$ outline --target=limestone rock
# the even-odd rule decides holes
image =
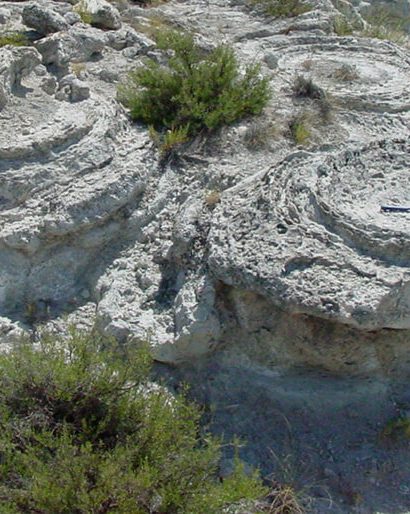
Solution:
[[[72,27],[69,31],[63,34],[54,34],[42,39],[36,43],[36,48],[42,55],[43,63],[47,65],[54,65],[62,68],[66,68],[70,62],[85,62],[93,56],[100,55],[104,48],[105,44],[104,36],[96,29],[86,29],[79,27]]]
[[[15,93],[21,85],[22,80],[34,70],[41,61],[40,56],[36,50],[32,48],[18,47],[10,47],[0,48],[1,63],[0,66],[0,110],[7,103],[9,95]]]
[[[11,16],[11,11],[5,8],[0,8],[0,24],[6,24],[9,20]]]
[[[211,232],[211,246],[210,263],[215,276],[227,284],[257,292],[292,311],[328,318],[369,330],[384,328],[410,329],[410,272],[408,268],[410,251],[410,234],[407,214],[389,214],[381,212],[381,205],[388,204],[406,205],[409,191],[408,161],[409,147],[405,141],[380,141],[363,148],[359,147],[326,157],[297,153],[287,158],[280,166],[262,172],[249,183],[238,186],[227,192],[215,215]]]
[[[78,79],[75,75],[66,75],[60,82],[60,88],[67,89],[68,100],[72,102],[79,102],[88,99],[90,95],[90,89],[87,83],[83,81]]]
[[[68,24],[62,16],[50,9],[41,6],[35,3],[32,3],[25,6],[22,13],[23,23],[29,27],[34,29],[41,34],[44,35],[68,29]]]
[[[110,29],[115,30],[121,28],[121,19],[118,10],[105,0],[80,0],[81,7],[80,8],[84,10],[90,18],[90,22],[93,26],[105,29]]]

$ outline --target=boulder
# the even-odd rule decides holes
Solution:
[[[87,16],[87,21],[92,25],[99,28],[115,30],[121,28],[121,18],[118,10],[105,0],[81,0],[76,6],[77,12],[84,12]]]
[[[217,207],[210,234],[210,267],[215,277],[227,284],[260,294],[275,304],[295,313],[302,313],[333,320],[365,330],[376,330],[384,328],[410,329],[410,273],[409,269],[410,239],[409,213],[382,213],[381,208],[384,204],[407,205],[409,198],[410,147],[407,141],[376,141],[368,146],[348,149],[338,154],[316,156],[301,152],[288,156],[281,164],[259,174],[251,181],[240,185],[225,193],[221,204]]]
[[[25,6],[22,12],[22,16],[24,24],[40,33],[40,34],[45,35],[61,31],[67,29],[69,25],[61,15],[50,9],[41,6],[35,3],[32,3]]]

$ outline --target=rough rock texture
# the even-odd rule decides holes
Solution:
[[[243,2],[189,0],[148,9],[123,5],[120,13],[110,5],[111,21],[93,21],[94,27],[82,23],[72,2],[9,2],[0,14],[14,31],[34,27],[43,34],[28,47],[1,47],[0,51],[0,340],[7,344],[43,325],[61,331],[71,322],[84,328],[95,324],[101,331],[118,336],[149,339],[157,361],[174,364],[199,361],[199,370],[187,370],[185,377],[195,383],[197,397],[217,404],[216,431],[224,426],[250,439],[250,461],[269,466],[262,456],[273,437],[277,410],[294,415],[298,440],[327,458],[326,471],[318,471],[317,454],[312,458],[315,478],[331,481],[344,472],[354,484],[352,468],[363,477],[371,467],[371,450],[357,450],[358,445],[374,440],[388,416],[402,412],[391,394],[390,381],[407,380],[410,370],[410,213],[381,213],[382,204],[409,205],[410,63],[408,48],[385,41],[361,37],[363,2],[312,0],[313,10],[295,18],[270,19]],[[204,49],[225,41],[233,46],[241,63],[260,61],[274,94],[262,117],[242,121],[184,146],[171,158],[162,162],[145,126],[132,124],[116,97],[117,84],[147,57],[161,59],[152,39],[152,27],[163,23],[194,31]],[[408,472],[399,454],[390,457],[378,452],[377,467],[388,457],[398,471],[389,487],[397,496],[388,496],[382,468],[358,484],[371,499],[358,512],[402,513],[409,509]],[[321,443],[316,445],[303,427],[314,427],[322,418],[343,425],[335,449],[327,449],[328,427],[320,432]],[[292,89],[297,74],[311,80],[326,92],[320,99],[296,98]],[[310,139],[306,147],[297,147],[289,129],[296,118],[309,122]],[[345,38],[334,34],[335,20],[344,14],[357,32]],[[381,406],[363,411],[368,418],[359,423],[355,415],[368,397],[376,404],[380,393]],[[44,27],[27,20],[33,5],[43,16]],[[331,508],[327,502],[321,512],[357,512],[336,502]],[[348,485],[334,495],[354,497],[355,489]],[[54,34],[49,25],[57,19],[67,24]],[[359,461],[358,468],[343,467],[349,456]],[[311,394],[317,401],[302,409]],[[86,9],[101,13],[90,0]],[[346,438],[353,425],[359,433]],[[334,405],[342,406],[332,419]],[[341,376],[332,382],[327,373]],[[342,448],[346,439],[352,447]]]
[[[67,29],[68,25],[63,17],[50,9],[44,8],[35,3],[24,6],[22,14],[23,23],[28,27],[33,28],[42,35],[45,35]]]
[[[118,10],[105,0],[81,0],[81,8],[86,12],[90,19],[90,23],[95,26],[106,29],[119,29],[121,26],[121,19]]]
[[[91,300],[96,304],[97,324],[101,329],[123,337],[151,338],[157,359],[172,363],[207,353],[235,332],[234,324],[250,337],[265,326],[262,347],[272,349],[287,339],[288,325],[311,357],[305,363],[335,370],[346,358],[347,333],[352,334],[349,355],[359,355],[350,371],[384,373],[407,369],[402,350],[410,345],[409,214],[381,213],[382,204],[407,204],[409,196],[408,159],[409,68],[407,50],[391,43],[352,36],[340,38],[332,34],[334,19],[342,14],[330,2],[320,0],[315,9],[296,18],[269,20],[246,7],[214,3],[211,10],[199,3],[169,4],[148,14],[177,22],[197,32],[206,47],[222,40],[232,43],[244,62],[260,58],[271,81],[273,98],[262,119],[235,124],[198,148],[198,142],[187,147],[178,159],[159,167],[158,156],[145,128],[132,125],[115,98],[117,82],[153,48],[153,42],[139,31],[151,23],[140,7],[122,11],[127,24],[120,30],[106,32],[79,22],[35,42],[33,48],[3,48],[1,77],[2,121],[8,128],[0,134],[1,202],[1,312],[17,320],[50,320]],[[63,2],[34,4],[15,3],[13,14],[32,26],[27,14],[37,11],[46,20],[59,20],[73,12],[73,7]],[[226,306],[225,289],[253,294],[270,313],[250,330],[243,321],[251,317],[252,302]],[[308,111],[312,120],[310,147],[297,149],[287,133],[292,118]],[[291,88],[297,74],[310,78],[326,92],[325,101],[295,98]],[[335,327],[328,359],[319,355],[316,324]],[[275,352],[277,365],[292,365],[291,342]],[[356,7],[346,3],[344,10],[354,20],[361,18]],[[380,350],[388,328],[391,359]],[[105,4],[82,6],[91,12],[105,11]],[[219,26],[221,38],[208,36]],[[347,66],[354,74],[342,75]]]

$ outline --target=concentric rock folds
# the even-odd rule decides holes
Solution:
[[[236,358],[246,358],[270,367],[302,365],[349,373],[408,373],[410,368],[406,355],[410,347],[410,213],[382,213],[383,204],[410,205],[409,109],[410,73],[408,51],[393,44],[354,36],[341,38],[332,34],[333,19],[341,13],[329,2],[318,2],[316,9],[295,19],[267,20],[244,7],[216,2],[209,11],[202,3],[169,4],[152,11],[125,7],[121,14],[91,0],[86,4],[95,15],[94,28],[82,22],[70,2],[8,2],[8,23],[17,29],[25,23],[38,31],[30,47],[0,47],[0,323],[3,342],[39,323],[61,328],[68,313],[71,320],[87,316],[102,330],[118,336],[150,339],[157,360],[176,362],[207,354],[223,345]],[[116,99],[116,84],[148,54],[155,57],[153,41],[139,30],[153,15],[168,20],[181,19],[210,46],[223,40],[233,45],[243,62],[259,58],[271,80],[272,100],[263,120],[245,120],[214,136],[209,148],[198,154],[192,144],[178,160],[162,165],[145,127],[133,125]],[[293,98],[292,83],[297,75],[308,77],[325,90],[332,115],[322,119],[317,101]],[[298,149],[285,129],[291,119],[306,111],[315,116],[310,147]],[[266,121],[281,128],[264,147],[250,148],[246,138],[250,129],[264,131]],[[355,72],[346,78],[338,71],[344,65]],[[110,12],[111,26],[96,17]],[[360,14],[348,4],[350,14],[360,21]]]

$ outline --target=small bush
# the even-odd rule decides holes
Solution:
[[[325,93],[323,89],[315,84],[311,78],[307,78],[302,75],[298,75],[295,79],[293,86],[293,93],[295,97],[308,98],[314,100],[320,100],[325,97]]]
[[[26,36],[23,34],[19,32],[10,32],[8,33],[0,34],[0,47],[3,47],[7,45],[16,46],[26,46],[30,43],[29,42]]]
[[[344,64],[338,68],[333,72],[332,77],[337,80],[345,82],[350,82],[358,79],[359,75],[355,66],[353,65]]]
[[[403,416],[399,416],[390,420],[386,425],[382,432],[382,438],[389,438],[393,440],[410,439],[410,417]]]
[[[321,87],[314,83],[311,78],[307,78],[301,75],[297,75],[293,85],[293,97],[301,99],[307,99],[312,101],[320,111],[320,116],[323,122],[330,122],[332,107],[329,96]]]
[[[148,60],[145,66],[138,68],[130,74],[128,82],[119,88],[119,98],[130,110],[132,119],[142,121],[158,130],[170,130],[173,138],[182,134],[191,137],[203,130],[212,130],[226,124],[230,124],[244,116],[261,113],[269,98],[268,79],[260,77],[260,65],[247,66],[242,76],[232,48],[220,46],[206,54],[195,44],[191,35],[169,31],[158,36],[157,41],[159,48],[171,54],[167,68],[152,60]]]
[[[29,343],[18,344],[9,354],[0,354],[0,512],[34,514],[130,514],[157,513],[216,514],[222,512],[225,506],[243,499],[256,498],[266,492],[257,475],[247,476],[237,458],[233,474],[221,483],[217,475],[220,445],[213,437],[199,438],[199,410],[182,397],[173,397],[161,387],[152,385],[148,379],[151,363],[147,349],[128,345],[119,346],[94,335],[72,333],[69,339],[62,341],[45,335],[36,349]]]
[[[305,112],[298,115],[291,121],[289,126],[291,135],[295,143],[299,146],[303,146],[307,145],[311,137],[311,120],[309,114]]]
[[[245,133],[243,138],[245,146],[249,150],[259,150],[268,148],[272,141],[276,140],[279,133],[277,125],[273,125],[272,123],[261,120],[258,120],[253,123],[249,125]]]

